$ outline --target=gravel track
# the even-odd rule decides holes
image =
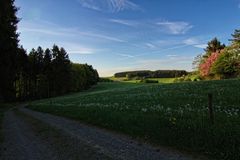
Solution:
[[[155,148],[148,145],[137,142],[131,139],[105,130],[90,126],[84,125],[79,122],[56,116],[45,113],[41,113],[24,108],[20,108],[20,111],[33,117],[51,126],[60,130],[65,133],[69,136],[84,143],[89,146],[101,153],[110,157],[114,159],[131,160],[187,160],[200,159],[195,157],[189,156],[175,151],[171,151],[167,149],[163,148]]]
[[[30,119],[23,116],[16,115],[13,111],[8,111],[5,116],[3,127],[5,138],[5,142],[3,145],[3,150],[0,159],[7,160],[53,160],[57,159],[62,160],[62,159],[75,160],[79,159],[88,160],[105,160],[109,159],[120,160],[199,160],[201,159],[164,148],[155,148],[149,145],[141,143],[124,136],[101,129],[83,124],[79,122],[61,117],[56,116],[45,113],[36,112],[22,107],[21,106],[18,111]],[[43,129],[45,134],[41,134],[39,128],[44,126],[45,128]],[[35,120],[37,124],[31,123]]]
[[[4,134],[4,143],[0,152],[0,159],[3,160],[103,160],[112,160],[112,158],[93,147],[87,145],[79,139],[70,136],[62,131],[49,126],[49,125],[38,120],[31,116],[18,111],[10,111],[5,114],[5,118],[3,126]]]
[[[6,160],[39,160],[48,159],[57,160],[56,154],[51,149],[51,148],[41,141],[39,137],[35,136],[35,135],[31,130],[29,126],[21,119],[15,116],[16,115],[12,112],[14,111],[10,111],[5,114],[3,124],[4,139],[5,143],[3,145],[3,151],[1,159]]]

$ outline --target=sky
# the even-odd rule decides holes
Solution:
[[[228,44],[234,30],[240,28],[240,0],[40,0],[16,0],[15,5],[21,9],[18,12],[18,17],[22,19],[19,23],[18,28],[20,43],[28,51],[39,46],[51,48],[55,44],[66,49],[72,62],[79,63],[88,63],[98,70],[100,76],[111,76],[117,72],[135,70],[183,69],[188,71],[192,71],[192,60],[198,55],[204,52],[207,42],[216,37],[223,43]]]

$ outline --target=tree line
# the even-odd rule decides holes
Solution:
[[[76,91],[80,91],[88,88],[97,83],[99,77],[97,72],[91,65],[85,64],[77,64],[70,61],[66,50],[55,45],[50,49],[48,48],[44,50],[41,46],[36,49],[33,49],[27,54],[26,50],[21,46],[19,46],[19,35],[17,32],[17,25],[19,20],[16,15],[18,9],[14,6],[14,0],[1,0],[0,3],[0,65],[0,72],[1,76],[0,81],[0,100],[7,101],[37,99],[50,97]]]
[[[134,78],[138,78],[136,77],[141,78],[171,78],[180,77],[188,74],[187,71],[183,70],[160,70],[154,71],[145,70],[141,71],[136,71],[122,72],[116,73],[115,72],[114,77],[122,77],[131,78],[129,79]]]
[[[98,73],[91,65],[71,63],[69,59],[68,55],[64,48],[59,48],[56,44],[50,49],[43,50],[41,46],[36,49],[32,49],[28,55],[26,53],[22,48],[18,55],[18,60],[19,64],[15,82],[16,94],[16,98],[23,100],[28,99],[45,98],[60,95],[71,92],[84,90],[90,87],[98,82]]]

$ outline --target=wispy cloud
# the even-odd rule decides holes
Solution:
[[[162,29],[167,32],[171,34],[179,35],[180,34],[184,34],[189,31],[189,30],[193,28],[193,25],[189,24],[191,23],[185,22],[175,22],[165,21],[161,21],[163,22],[159,22],[156,24],[162,28],[160,29]]]
[[[115,54],[117,55],[123,57],[119,59],[115,59],[119,61],[124,61],[130,59],[135,60],[140,59],[142,59],[140,58],[146,54],[137,54],[131,53],[133,54]]]
[[[239,1],[238,7],[240,10],[240,3]]]
[[[37,28],[39,27],[35,28],[31,28],[25,27],[23,28],[22,29],[21,27],[20,32],[31,32],[44,34],[54,36],[72,36],[75,34],[66,33],[55,30],[43,28]]]
[[[122,42],[124,41],[114,37],[113,37],[88,31],[82,31],[77,28],[65,28],[53,23],[45,21],[21,21],[20,26],[18,30],[19,33],[20,31],[21,40],[24,40],[25,44],[23,44],[27,46],[27,49],[31,49],[31,48],[36,46],[36,41],[43,40],[41,44],[44,47],[52,47],[48,45],[51,45],[55,43],[67,49],[68,53],[74,55],[88,55],[95,54],[106,50],[102,46],[101,49],[100,49],[91,43],[90,44],[84,43],[81,38],[86,39],[87,37],[96,40],[96,39],[100,41],[106,40],[112,42]],[[25,37],[32,37],[34,38],[34,40],[30,39],[26,39]],[[39,42],[38,43],[37,45],[40,45]]]
[[[94,38],[116,42],[126,42],[125,40],[118,38],[114,36],[106,35],[93,32],[89,31],[82,31],[77,28],[64,28],[59,26],[55,24],[44,24],[47,22],[42,23],[22,22],[19,29],[19,32],[25,32],[38,33],[53,36],[70,36],[74,37],[78,36],[82,36]]]
[[[95,54],[95,51],[93,49],[89,48],[86,48],[82,47],[84,48],[80,48],[77,50],[72,50],[68,51],[69,54],[73,54],[86,55],[90,55]]]
[[[195,38],[190,38],[183,40],[183,43],[187,45],[195,45],[199,43],[199,40]]]
[[[83,7],[94,10],[98,11],[111,12],[118,12],[126,10],[140,10],[140,7],[136,4],[132,2],[129,0],[77,0],[81,5]]]
[[[112,41],[119,42],[127,42],[127,41],[117,38],[113,36],[110,36],[99,34],[88,32],[83,32],[77,31],[78,34],[87,36],[96,37],[94,38],[99,38]]]
[[[181,56],[170,56],[170,57],[163,59],[146,59],[138,60],[136,63],[140,66],[145,66],[147,68],[156,68],[153,66],[157,66],[156,70],[157,69],[173,69],[175,68],[176,70],[176,66],[179,66],[179,64],[185,63],[186,65],[190,63],[191,63],[194,58],[195,57],[189,56],[191,57]]]
[[[205,49],[207,46],[207,44],[196,44],[198,45],[193,45],[198,48]]]
[[[169,57],[177,57],[179,55],[172,54],[170,54],[165,56]]]
[[[138,25],[138,23],[133,21],[128,20],[116,19],[111,19],[108,21],[115,23],[128,26],[134,26]]]
[[[182,42],[187,45],[196,47],[197,48],[205,48],[208,46],[206,45],[208,44],[204,43],[198,39],[194,38],[190,38],[186,39]]]
[[[172,50],[183,48],[189,46],[185,44],[182,45],[178,45],[167,48],[165,48],[161,50],[154,52],[156,53],[158,53],[161,52],[159,53],[167,51]]]
[[[68,51],[69,54],[73,54],[86,55],[90,55],[94,54],[94,53],[90,51],[91,52],[87,51],[84,51],[81,50],[77,51]]]
[[[145,43],[145,44],[148,48],[153,49],[157,48],[157,46],[151,43]]]
[[[68,53],[71,55],[89,55],[96,54],[104,50],[103,48],[100,49],[92,47],[91,45],[81,45],[75,42],[64,41],[60,41],[56,43],[62,47],[66,48]]]
[[[130,58],[134,58],[135,56],[134,55],[126,54],[115,54],[122,57]]]
[[[191,46],[194,47],[203,49],[207,47],[206,43],[203,43],[207,40],[199,40],[198,38],[192,37],[191,38],[180,40],[161,40],[154,42],[156,43],[148,42],[144,44],[150,48],[151,47],[155,47],[153,51],[149,51],[141,54],[136,55],[135,56],[130,58],[137,58],[149,55],[161,55],[165,52],[171,51],[172,50],[176,50],[187,47]],[[176,57],[178,57],[178,55],[168,54],[166,56],[172,59]],[[130,57],[126,57],[126,59],[128,58]]]

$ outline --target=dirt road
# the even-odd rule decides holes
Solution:
[[[5,137],[5,140],[2,146],[1,155],[0,159],[9,160],[76,160],[80,159],[87,160],[105,160],[109,159],[120,160],[195,160],[199,158],[180,153],[163,148],[155,148],[149,145],[140,143],[127,137],[94,127],[82,124],[79,122],[48,114],[36,112],[25,108],[20,108],[17,110],[11,110],[6,113],[3,125],[3,129]]]

